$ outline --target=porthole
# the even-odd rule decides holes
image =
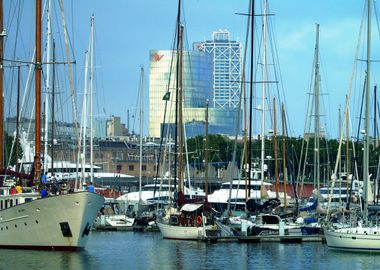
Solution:
[[[37,219],[36,221],[37,225],[39,223]]]
[[[17,224],[15,224],[15,228],[17,228]]]
[[[8,226],[6,226],[7,231],[8,230]]]
[[[75,202],[75,205],[78,206],[79,204],[79,202]]]
[[[25,221],[24,225],[27,226],[27,223]]]

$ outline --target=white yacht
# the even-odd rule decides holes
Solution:
[[[326,187],[321,187],[319,191],[319,195],[318,212],[323,212],[327,211],[329,198],[331,195],[330,204],[330,209],[336,210],[340,208],[345,209],[348,201],[350,201],[350,208],[358,208],[360,199],[363,193],[363,185],[362,181],[353,180],[352,189],[349,182],[345,181],[339,181],[333,189]],[[305,211],[317,209],[317,201],[318,193],[317,189],[314,189],[312,194],[306,203],[300,210],[305,209]]]
[[[220,189],[215,191],[211,194],[208,195],[208,201],[215,209],[220,210],[226,210],[229,200],[231,204],[242,210],[245,208],[246,199],[245,180],[232,180],[231,201],[230,198],[230,190],[231,182],[226,182],[222,184]],[[251,180],[250,199],[264,199],[263,188],[266,193],[265,198],[272,199],[276,198],[276,194],[269,189],[272,184],[267,182],[263,182],[259,180]]]
[[[119,203],[114,199],[106,199],[105,203],[99,212],[100,212],[94,224],[94,228],[97,230],[128,230],[132,229],[135,222],[135,218],[126,215],[120,207]]]
[[[2,187],[0,198],[0,248],[25,249],[56,250],[75,251],[84,249],[92,226],[99,210],[103,204],[104,198],[99,194],[83,191],[84,192],[69,193],[43,198],[37,193],[32,191],[11,195],[9,191],[9,187]]]
[[[170,200],[174,200],[174,185],[166,183],[164,184],[148,184],[143,186],[141,192],[141,203],[145,205],[160,203],[163,204],[167,204]],[[120,204],[122,208],[124,207],[126,213],[131,213],[134,211],[136,212],[135,206],[139,203],[140,197],[140,191],[135,191],[124,194],[115,200]],[[205,198],[205,193],[202,189],[198,188],[189,187],[185,186],[184,189],[185,197],[190,198],[190,197],[195,198]]]
[[[184,204],[179,211],[173,208],[169,209],[166,215],[156,220],[156,223],[163,237],[167,239],[184,240],[200,240],[206,235],[206,231],[214,229],[212,225],[208,223],[208,219],[204,215],[203,208],[203,204]]]
[[[363,205],[361,221],[359,222],[350,222],[349,227],[335,227],[334,225],[328,226],[324,229],[325,237],[327,245],[330,249],[335,249],[347,251],[374,252],[380,252],[380,228],[377,224],[373,224],[369,219],[369,204],[373,204],[373,195],[371,185],[369,166],[370,156],[370,140],[369,136],[370,124],[370,99],[371,83],[372,79],[370,75],[371,73],[371,45],[370,40],[371,29],[370,27],[372,23],[371,17],[372,13],[371,9],[372,5],[372,1],[366,1],[367,9],[367,29],[368,33],[367,38],[366,80],[365,93],[365,108],[364,129],[363,150],[363,164],[362,168],[363,178]],[[332,186],[334,186],[336,175],[336,170],[332,178]],[[339,150],[341,147],[342,137],[341,136],[340,141]],[[338,158],[341,153],[338,150]],[[346,107],[346,114],[348,110]]]

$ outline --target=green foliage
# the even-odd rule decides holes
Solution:
[[[230,140],[226,138],[221,135],[209,135],[209,162],[219,163],[218,167],[226,167],[228,161],[232,161],[233,155],[234,145],[234,141]],[[205,140],[204,136],[198,136],[188,139],[187,142],[188,150],[193,161],[197,159],[197,163],[203,163],[205,154]],[[237,152],[236,159],[240,164],[240,159],[243,145],[241,143],[237,145]],[[226,162],[225,166],[221,164]]]
[[[304,139],[300,137],[285,137],[285,148],[288,174],[296,178],[299,167],[303,170],[304,164],[305,166],[305,171],[306,181],[312,181],[314,166],[314,150],[315,152],[314,138],[310,137],[308,143],[308,150],[306,150],[307,141],[304,142],[303,158],[300,160],[302,145]],[[227,167],[227,162],[232,161],[234,146],[234,141],[220,135],[209,135],[209,162],[220,162],[219,166]],[[321,177],[330,178],[331,174],[334,169],[339,144],[338,140],[321,138],[319,144]],[[204,143],[205,141],[203,135],[188,139],[187,143],[192,162],[202,164],[204,160]],[[275,169],[273,139],[266,139],[265,144],[265,157],[271,157],[267,162],[269,175],[273,177]],[[376,174],[380,151],[380,146],[370,145],[370,161],[369,159],[370,172],[374,177]],[[252,140],[251,153],[252,161],[260,161],[261,152],[261,140]],[[362,172],[363,153],[362,149],[364,145],[360,142],[355,144],[355,152],[358,171]],[[283,170],[283,153],[282,136],[277,136],[277,153],[279,169],[280,174]],[[239,167],[241,162],[243,147],[243,141],[237,143],[236,161]],[[351,141],[349,149],[350,170],[352,174],[354,167],[354,152]],[[345,170],[346,154],[346,147],[344,142],[341,151],[341,165],[342,171]],[[306,154],[306,165],[305,163],[305,156]],[[361,179],[361,172],[359,176]]]

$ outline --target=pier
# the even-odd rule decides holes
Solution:
[[[205,236],[202,240],[206,242],[233,242],[231,241],[250,243],[270,242],[291,243],[316,242],[324,243],[325,239],[323,235],[287,235],[283,236],[277,235],[260,235],[258,236],[224,236],[226,237],[220,236]]]

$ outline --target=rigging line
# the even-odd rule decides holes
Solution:
[[[176,46],[176,42],[178,33],[177,29],[178,25],[177,21],[174,33],[174,37],[172,41],[171,60],[169,70],[169,74],[168,83],[167,87],[166,94],[169,93],[170,96],[170,88],[172,73],[174,61],[174,49]],[[160,143],[157,162],[155,178],[156,179],[154,189],[154,195],[155,197],[157,183],[157,179],[159,174],[161,158],[163,147],[164,132],[165,128],[161,129],[160,139]],[[165,100],[164,114],[163,119],[163,127],[165,127],[166,121],[167,107],[169,100]],[[167,131],[166,138],[169,138],[169,130],[170,130],[169,126],[167,126],[166,131]],[[170,102],[170,108],[169,112],[172,112],[172,105]],[[170,164],[169,165],[169,175],[171,175]],[[171,154],[170,151],[170,146],[168,146],[169,148],[169,155]],[[174,98],[171,95],[170,99]],[[162,180],[163,176],[163,174],[161,178]],[[164,154],[164,158],[165,160],[165,156]]]
[[[139,107],[140,91],[138,91],[135,105],[134,116],[133,126],[133,130],[136,131],[135,128],[136,121],[137,117],[137,115],[139,115],[137,111]]]
[[[256,50],[257,50],[257,58],[255,66],[254,81],[256,81],[258,76],[259,76],[261,59],[261,52],[263,39],[261,31],[259,34],[260,29],[257,25],[254,29],[256,35],[254,36],[258,36],[258,42]],[[253,104],[252,105],[253,108],[257,108],[259,100],[258,95],[256,84],[254,84],[252,94],[251,92],[252,100]],[[251,117],[253,118],[257,118],[252,125],[252,129],[255,122],[257,125],[257,130],[259,127],[260,120],[258,120],[259,116],[255,114]],[[258,129],[257,131],[256,129],[257,133],[259,133]]]
[[[14,59],[16,54],[16,49],[18,45],[18,40],[19,40],[18,36],[20,31],[19,32],[19,27],[21,19],[21,3],[17,2],[20,4],[18,6],[16,3],[15,12],[14,10],[15,14],[17,10],[18,14],[19,15],[15,16],[13,16],[17,19],[16,24],[16,29],[15,33],[16,37],[14,40],[13,48],[12,54],[11,54]],[[14,85],[15,71],[13,70],[9,72],[10,78],[8,81],[7,86],[3,89],[13,89],[14,87],[13,83]],[[13,95],[11,94],[10,93],[9,98],[8,114],[9,116],[11,112],[11,108],[10,104],[13,104],[12,99]],[[3,49],[6,53],[6,42],[4,42]],[[7,130],[9,130],[8,127],[9,123],[7,123]],[[11,27],[12,23],[10,23],[9,27]],[[3,26],[5,30],[7,26]],[[9,14],[11,11],[11,9],[9,9]],[[13,17],[9,17],[7,18],[14,18]],[[1,31],[3,30],[2,28]]]
[[[62,22],[64,31],[64,35],[66,48],[66,56],[68,60],[69,64],[68,65],[69,78],[71,93],[72,103],[73,109],[74,123],[76,131],[75,134],[77,141],[78,143],[79,141],[79,135],[77,130],[78,128],[77,110],[76,106],[76,102],[75,91],[73,83],[73,75],[71,70],[70,59],[70,54],[68,45],[68,39],[67,28],[65,20],[65,16],[63,4],[62,0],[59,0],[60,8],[61,8]]]
[[[278,102],[280,106],[281,100],[281,96],[283,97],[282,98],[286,108],[287,108],[287,103],[284,86],[282,82],[283,82],[281,69],[280,62],[278,54],[278,50],[277,46],[276,37],[274,31],[273,23],[271,19],[271,17],[270,16],[268,21],[269,21],[268,25],[271,32],[269,32],[269,39],[271,44],[272,52],[272,58],[274,63],[278,63],[277,67],[278,69],[278,73],[277,75],[277,71],[274,67],[274,72],[276,80],[280,81],[280,85],[276,84],[277,92],[277,93],[279,97]],[[288,111],[286,109],[285,114],[287,119],[289,120],[290,118]],[[280,87],[282,91],[282,95],[280,95]],[[293,133],[294,133],[294,129],[292,127],[291,129]],[[277,79],[279,76],[279,80]]]
[[[71,47],[73,55],[74,60],[75,58],[75,53],[74,55],[75,51],[74,52],[75,45],[74,47],[75,43],[75,37],[74,32],[75,34],[74,27],[74,9],[73,0],[71,0],[71,22],[72,32],[70,33],[73,33],[72,41],[72,45]],[[95,25],[94,28],[95,30]]]
[[[65,20],[64,8],[62,0],[59,0],[59,8],[61,11],[61,15],[62,19],[61,26],[63,28],[65,41],[65,43],[67,38],[67,44],[69,45],[71,54],[73,59],[76,59],[74,47],[74,37],[75,35],[73,33],[73,39],[69,34],[67,24]],[[57,20],[57,29],[58,29],[60,29],[58,19]],[[56,18],[60,18],[59,17],[55,8]],[[74,15],[73,14],[75,13],[71,13],[71,19],[73,20]],[[72,31],[74,31],[73,24],[72,22]],[[70,55],[68,55],[67,58],[70,59]],[[62,49],[62,51],[64,51],[63,48]],[[59,32],[60,34],[60,31],[58,30]],[[76,32],[71,32],[74,33]],[[62,47],[62,43],[61,46]]]
[[[328,85],[326,71],[323,67],[327,65],[323,64],[325,62],[323,56],[320,51],[321,50],[319,47],[319,60],[320,64],[322,62],[319,66],[323,76],[324,80],[320,80],[320,90],[321,88],[320,94],[321,96],[326,95],[328,96],[327,101],[323,98],[320,99],[320,100],[322,104],[322,108],[325,113],[328,111],[329,115],[333,115],[331,107],[330,96],[331,91],[330,90]],[[333,122],[332,124],[331,118],[325,116],[324,121],[325,127],[329,127],[328,129],[326,128],[324,130],[327,137],[328,131],[328,130],[332,130]],[[322,86],[321,82],[325,82]],[[324,86],[326,89],[326,91],[324,91]]]
[[[380,35],[380,31],[379,20],[378,15],[377,4],[376,6],[375,1],[372,2],[374,2],[373,7],[374,7],[374,11],[376,19],[376,23],[379,36]]]
[[[36,65],[36,63],[34,62],[23,60],[14,60],[12,59],[4,58],[0,60],[13,63],[19,63],[27,65]],[[70,61],[72,62],[64,61],[56,61],[52,62],[43,62],[39,64],[42,65],[51,65],[56,64],[54,65],[61,64],[65,65],[70,63],[72,64],[76,64],[76,61]],[[14,66],[8,66],[11,67],[16,67]]]
[[[357,61],[359,49],[359,45],[363,28],[366,9],[364,6],[363,11],[363,13],[361,22],[359,30],[358,40],[355,52],[353,64],[350,81],[349,88],[348,87],[345,103],[345,110],[344,119],[347,119],[347,115],[349,110],[349,102],[352,90],[352,87],[355,73],[355,69]],[[344,120],[343,123],[340,133],[339,144],[335,162],[334,171],[332,177],[331,186],[331,190],[333,190],[335,185],[335,182],[337,178],[337,173],[339,165],[342,145],[343,139],[343,135],[346,123],[346,120]],[[328,207],[325,221],[327,222],[329,217],[330,209],[330,208],[332,197],[331,192],[328,197]]]
[[[303,155],[305,140],[305,136],[306,132],[310,131],[311,127],[311,120],[309,123],[309,115],[312,113],[313,107],[314,102],[311,102],[312,96],[308,94],[307,99],[306,115],[305,119],[303,135],[303,138],[301,146],[301,153],[300,158],[301,162],[299,164],[297,179],[298,182],[298,180],[301,175],[301,164],[302,162],[306,162],[307,151],[308,147],[308,142],[306,143],[305,154],[305,161],[303,161]],[[311,78],[309,88],[309,93],[313,92],[312,91],[314,78],[314,74],[315,58],[315,52],[314,54],[313,61],[311,71]],[[303,172],[303,176],[304,178],[304,174]],[[309,112],[310,109],[310,114]]]
[[[240,114],[242,101],[242,97],[243,93],[246,98],[246,84],[243,83],[246,77],[246,61],[247,57],[248,41],[250,30],[250,25],[253,26],[252,32],[251,45],[253,49],[254,47],[253,36],[254,24],[253,16],[247,19],[245,42],[243,57],[243,62],[241,66],[242,70],[241,75],[241,80],[239,97],[238,112],[238,119],[236,127],[240,121]],[[243,149],[241,155],[241,164],[240,169],[242,172],[243,164],[246,164],[247,162],[251,163],[251,155],[248,157],[247,151],[252,152],[251,143],[249,145],[249,151],[247,145],[247,128],[245,122],[244,127],[244,144]],[[252,15],[254,15],[254,3],[251,2],[254,0],[250,0],[248,4],[248,12],[251,10]],[[249,131],[248,133],[251,138],[252,130],[252,115],[250,115],[250,120]],[[235,132],[234,153],[235,153],[237,146],[237,128],[236,128]],[[244,121],[246,121],[246,117],[247,113],[246,111],[247,107],[246,104],[247,100],[244,100]],[[251,95],[250,96],[250,111],[252,111],[251,104],[252,106],[252,91],[250,91]],[[247,184],[247,175],[245,174],[246,187],[250,187]],[[247,199],[248,195],[247,189],[245,193]],[[232,159],[232,163],[235,163],[233,155]],[[232,191],[230,191],[229,198],[232,194]],[[254,61],[254,57],[252,57],[252,62]],[[251,74],[253,73],[253,70],[250,70]],[[252,48],[251,53],[254,53]],[[251,66],[253,68],[253,62]],[[250,172],[248,172],[248,173],[250,177]]]
[[[99,70],[103,70],[103,66],[102,55],[101,53],[96,53],[96,57],[94,57],[94,67],[101,67],[101,69],[95,69],[93,70],[97,73],[94,76],[95,81],[94,82],[94,93],[97,93],[96,98],[96,104],[97,114],[101,116],[100,109],[101,107],[99,103],[99,97],[102,92],[104,98],[100,99],[103,101],[103,108],[105,105],[104,101],[105,103],[106,97],[105,99],[104,83],[104,79],[103,74],[104,73]],[[99,48],[98,42],[97,39],[98,34],[97,33],[97,29],[95,25],[94,26],[94,52],[97,52],[101,50],[95,50],[95,48]],[[99,65],[97,64],[99,61]],[[128,132],[130,132],[129,129]]]

